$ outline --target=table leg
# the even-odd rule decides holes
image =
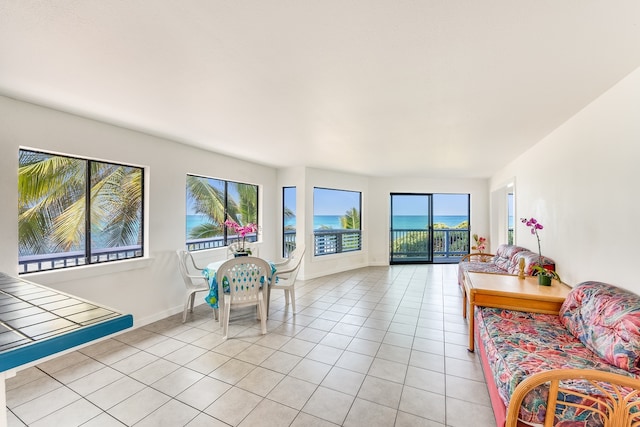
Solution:
[[[474,322],[475,304],[471,296],[469,299],[469,314],[468,318],[469,328],[469,343],[468,352],[474,352]]]
[[[6,426],[8,423],[8,417],[6,405],[6,379],[10,378],[16,375],[15,369],[10,371],[0,372],[0,383],[1,381],[0,388],[0,426]]]
[[[467,297],[466,290],[463,285],[463,290],[462,288],[463,294],[463,299],[462,314],[464,319],[468,318],[467,317]]]

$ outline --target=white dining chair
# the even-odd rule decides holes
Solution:
[[[275,264],[276,271],[272,279],[268,292],[269,297],[267,307],[269,306],[271,289],[280,289],[284,290],[285,298],[285,306],[291,302],[292,311],[295,315],[295,283],[305,251],[305,244],[299,244],[294,250],[290,252],[290,256],[283,262]]]
[[[196,292],[209,292],[209,284],[207,280],[202,274],[202,269],[196,265],[191,253],[188,251],[180,249],[176,251],[178,259],[178,264],[180,273],[185,285],[186,291],[182,323],[186,322],[187,314],[189,312],[193,312]],[[216,316],[215,311],[213,316]]]
[[[258,313],[261,323],[262,334],[266,334],[266,322],[267,314],[265,294],[271,277],[271,267],[265,260],[251,256],[228,259],[218,269],[216,275],[218,290],[219,300],[223,302],[220,314],[220,322],[223,328],[223,338],[227,340],[231,308],[236,307],[257,306]],[[228,292],[225,292],[225,285],[228,285]]]

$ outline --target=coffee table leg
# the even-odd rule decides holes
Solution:
[[[474,321],[475,305],[473,301],[473,300],[472,296],[469,301],[469,314],[468,318],[469,328],[469,344],[468,351],[470,352],[474,352]]]
[[[467,314],[467,298],[466,289],[463,288],[463,303],[462,312],[463,318],[465,318],[466,320]]]

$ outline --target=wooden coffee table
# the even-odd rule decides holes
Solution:
[[[465,289],[463,300],[463,304],[466,310],[467,299],[469,304],[469,351],[474,352],[474,312],[476,306],[498,308],[537,313],[558,314],[562,304],[572,288],[554,279],[551,286],[539,286],[537,277],[525,276],[522,280],[516,275],[508,275],[472,272],[466,272]]]

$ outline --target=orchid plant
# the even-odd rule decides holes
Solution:
[[[539,260],[537,265],[536,265],[531,268],[539,274],[561,281],[560,277],[555,271],[548,269],[543,266],[541,248],[541,241],[539,233],[544,227],[534,218],[526,219],[528,218],[521,218],[521,222],[531,229],[530,230],[531,234],[535,235],[537,240],[539,256]]]
[[[252,223],[248,223],[247,225],[243,226],[234,221],[228,218],[224,223],[225,226],[234,229],[238,236],[242,238],[241,247],[237,250],[240,252],[246,252],[251,254],[251,251],[245,247],[245,243],[247,234],[251,233],[256,232],[258,228],[256,224]]]

